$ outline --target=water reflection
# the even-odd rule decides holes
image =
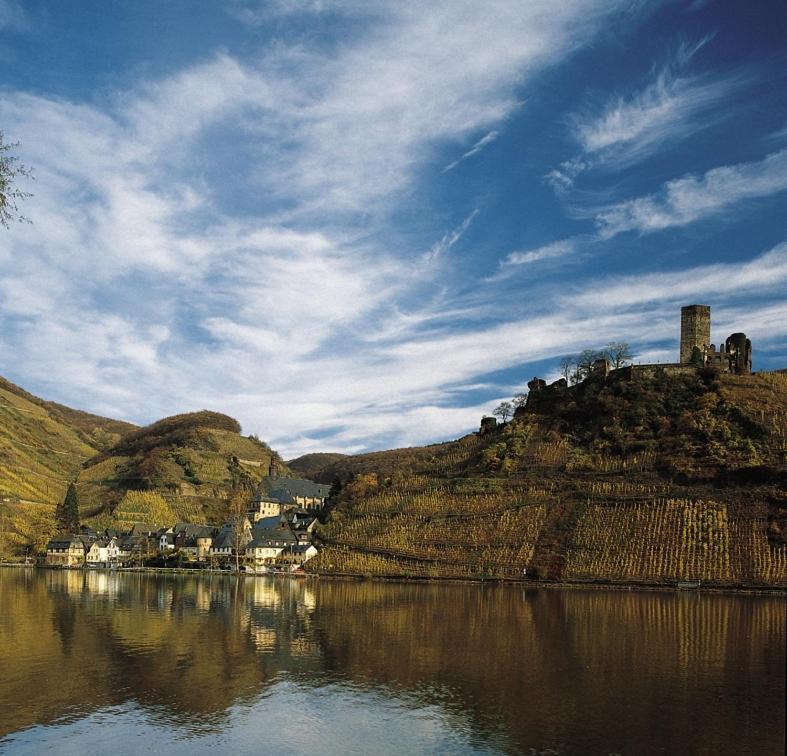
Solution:
[[[280,720],[286,729],[287,711],[299,723],[293,752],[306,752],[306,739],[321,735],[320,752],[368,752],[367,731],[391,733],[399,745],[428,736],[436,749],[513,752],[553,749],[559,752],[642,753],[659,751],[691,753],[780,752],[784,730],[785,613],[782,598],[600,591],[556,591],[470,585],[401,585],[264,578],[239,580],[226,576],[153,576],[112,572],[1,570],[0,579],[0,737],[14,733],[5,743],[16,750],[46,742],[68,723],[77,721],[85,738],[95,737],[94,722],[123,721],[137,735],[151,727],[191,739],[190,750],[211,747],[216,736],[225,747],[259,752],[259,736]]]

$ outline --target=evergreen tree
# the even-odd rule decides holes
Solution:
[[[68,487],[64,501],[56,508],[56,517],[59,527],[65,530],[76,530],[79,526],[79,510],[78,497],[76,487],[73,482]]]

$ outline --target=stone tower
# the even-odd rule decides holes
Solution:
[[[690,305],[681,308],[681,330],[680,353],[680,363],[691,363],[692,353],[696,346],[704,356],[710,345],[710,306],[702,305]]]

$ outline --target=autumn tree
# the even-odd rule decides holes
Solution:
[[[525,406],[527,403],[528,394],[524,392],[518,392],[513,396],[512,403],[515,410]]]
[[[18,158],[12,154],[12,150],[18,147],[18,143],[5,143],[4,133],[0,130],[0,225],[8,228],[12,222],[27,220],[19,211],[17,202],[32,195],[22,190],[16,185],[16,180],[20,177],[31,175],[29,169],[19,162]]]

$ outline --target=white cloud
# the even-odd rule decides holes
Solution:
[[[559,168],[551,170],[543,177],[555,192],[561,192],[570,189],[573,185],[578,175],[592,167],[592,163],[587,160],[577,157],[564,161],[560,164]]]
[[[711,294],[715,297],[734,294],[745,296],[757,292],[761,294],[782,292],[787,284],[787,243],[782,243],[766,253],[747,263],[734,263],[707,265],[672,272],[652,273],[637,276],[611,277],[597,283],[597,291],[591,290],[571,295],[570,302],[581,309],[595,306],[598,300],[598,291],[603,292],[603,305],[611,309],[626,308],[651,302],[687,302]]]
[[[731,92],[746,80],[744,75],[716,77],[705,76],[680,76],[677,72],[688,64],[697,52],[711,40],[709,35],[691,47],[681,46],[670,63],[661,69],[652,82],[627,98],[617,97],[606,104],[600,114],[574,115],[574,134],[586,153],[603,153],[594,159],[598,161],[639,159],[650,154],[661,144],[681,139],[713,122],[706,111],[728,99]]]
[[[572,188],[578,175],[593,168],[620,167],[647,158],[665,147],[676,143],[732,114],[731,95],[751,79],[751,72],[742,71],[720,75],[684,75],[680,73],[713,37],[708,35],[692,46],[680,45],[669,62],[660,68],[651,81],[641,89],[626,96],[615,95],[599,108],[589,108],[570,117],[571,131],[582,149],[582,154],[569,159],[547,173],[545,179],[557,193]]]
[[[465,160],[479,153],[487,146],[497,139],[499,135],[499,131],[490,131],[473,145],[469,150],[465,152],[458,158],[447,165],[445,167],[442,172],[445,173],[452,170]]]
[[[667,182],[659,193],[626,201],[604,208],[596,213],[595,218],[601,238],[609,238],[624,231],[653,232],[676,226],[681,226],[718,213],[747,200],[770,195],[787,190],[787,149],[770,154],[761,161],[742,163],[714,168],[700,177],[690,175]]]
[[[459,241],[480,211],[476,208],[454,229],[450,232],[444,235],[437,243],[433,245],[425,256],[425,260],[430,263],[438,259]]]
[[[516,251],[509,254],[501,263],[502,267],[530,264],[542,260],[563,257],[573,254],[576,248],[576,241],[572,239],[565,239],[550,243],[535,249],[524,251]]]
[[[451,3],[380,3],[356,36],[331,49],[271,47],[253,61],[222,54],[164,80],[117,95],[108,109],[8,91],[0,104],[0,119],[10,132],[24,134],[24,160],[37,168],[36,195],[24,208],[36,223],[0,236],[0,318],[4,339],[1,353],[49,397],[105,413],[143,421],[174,412],[209,407],[228,412],[287,454],[323,447],[354,449],[422,442],[471,430],[489,405],[473,397],[465,407],[448,406],[469,386],[489,383],[488,374],[613,339],[660,339],[674,331],[676,280],[668,293],[610,309],[619,289],[596,301],[597,281],[575,294],[583,305],[576,316],[562,299],[551,305],[523,301],[510,308],[491,291],[457,293],[448,251],[476,218],[476,210],[432,247],[391,234],[387,219],[416,186],[419,175],[447,147],[487,133],[469,152],[484,147],[519,102],[520,90],[536,72],[571,53],[609,15],[608,2],[460,2]],[[646,200],[683,218],[727,204],[776,179],[784,157],[728,168],[738,176],[709,173]],[[725,271],[731,279],[743,274],[750,292],[770,292],[781,270],[778,250],[752,267]],[[511,268],[574,254],[576,238],[512,253],[505,265]],[[628,215],[620,207],[603,209],[599,222],[606,228],[627,227]],[[241,186],[249,205],[237,210],[225,195]],[[699,270],[691,279],[716,284],[718,272]],[[343,12],[367,14],[359,4],[343,4]],[[237,159],[230,171],[221,162],[228,152]],[[216,132],[225,152],[215,156]],[[717,197],[703,206],[694,195]]]

